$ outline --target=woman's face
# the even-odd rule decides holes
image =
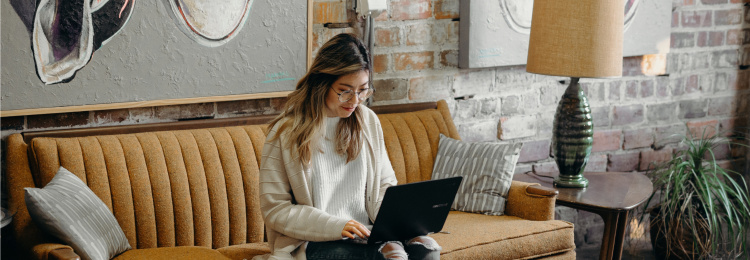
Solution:
[[[357,72],[341,76],[330,87],[326,96],[325,107],[326,116],[331,117],[339,117],[344,118],[349,117],[360,103],[359,97],[355,96],[345,102],[339,101],[339,95],[336,93],[342,93],[345,91],[351,91],[357,93],[369,88],[369,78],[367,70],[361,70]]]

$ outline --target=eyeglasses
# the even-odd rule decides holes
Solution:
[[[373,92],[370,88],[366,89],[363,90],[359,92],[355,92],[351,90],[347,90],[340,93],[335,91],[335,89],[331,88],[339,97],[339,101],[343,103],[346,102],[350,101],[355,95],[358,97],[359,101],[363,101],[370,97],[371,96]]]

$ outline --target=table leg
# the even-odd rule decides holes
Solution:
[[[600,249],[600,260],[607,260],[612,259],[616,233],[616,228],[618,221],[618,214],[610,212],[600,212],[599,214],[602,218],[605,224],[603,237],[602,240],[602,245]]]
[[[627,222],[628,218],[628,211],[623,211],[618,214],[618,220],[617,224],[614,244],[613,259],[621,259],[624,244],[625,232],[626,228],[628,224]]]

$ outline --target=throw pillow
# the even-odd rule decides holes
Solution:
[[[447,137],[441,134],[439,142],[438,151],[433,168],[432,179],[439,179],[456,176],[464,177],[452,206],[453,210],[478,213],[489,215],[503,215],[505,207],[506,200],[520,152],[523,143],[511,143],[507,144],[495,143],[477,143],[465,142]]]
[[[54,178],[43,188],[25,188],[25,201],[31,217],[38,226],[72,247],[83,260],[104,260],[109,259],[131,248],[125,235],[115,218],[106,205],[75,175],[61,166]]]

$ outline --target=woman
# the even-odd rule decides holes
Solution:
[[[373,246],[362,243],[356,238],[367,238],[370,233],[369,227],[374,221],[387,187],[397,184],[396,179],[386,152],[381,125],[375,114],[360,103],[373,94],[369,84],[369,69],[371,65],[365,46],[352,34],[339,34],[322,46],[309,71],[298,83],[295,91],[290,94],[282,113],[270,123],[267,139],[263,149],[260,174],[260,199],[261,209],[267,228],[267,237],[273,253],[258,258],[278,259],[407,259],[407,251],[413,259],[438,259],[440,247],[432,238],[421,236],[404,243],[395,241]]]

